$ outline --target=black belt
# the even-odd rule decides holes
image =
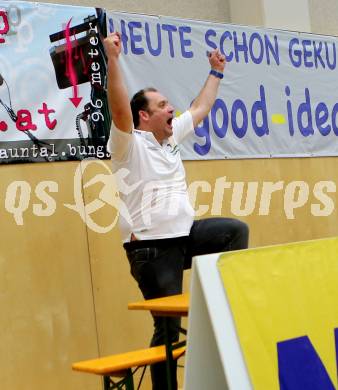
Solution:
[[[160,248],[166,247],[182,245],[186,244],[188,237],[189,236],[180,236],[182,237],[177,237],[161,239],[145,240],[136,240],[125,243],[123,245],[126,251],[130,251],[136,249],[152,247],[162,247]]]

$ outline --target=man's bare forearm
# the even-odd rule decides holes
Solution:
[[[193,119],[194,126],[198,125],[209,112],[213,105],[217,96],[218,91],[221,79],[220,77],[223,77],[223,73],[225,64],[225,57],[220,54],[218,50],[214,50],[210,55],[209,60],[212,70],[213,74],[209,74],[205,83],[197,97],[195,99],[190,108]]]
[[[122,131],[131,132],[132,128],[132,115],[130,107],[128,93],[123,77],[117,58],[113,58],[108,60],[108,94],[109,104],[113,120],[116,127]]]
[[[220,82],[220,79],[213,76],[209,75],[206,81],[199,94],[195,99],[191,106],[190,111],[192,112],[194,123],[194,127],[208,114],[212,107],[214,103],[217,96],[218,91]]]
[[[127,132],[132,132],[133,124],[132,114],[129,101],[128,93],[123,76],[119,63],[119,58],[121,51],[121,35],[118,33],[113,33],[106,38],[104,42],[105,46],[105,50],[108,58],[108,95],[110,110],[112,115],[112,119],[116,127],[122,131]]]

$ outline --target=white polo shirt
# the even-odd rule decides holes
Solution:
[[[185,171],[181,158],[178,144],[193,130],[193,121],[189,110],[173,120],[173,136],[163,141],[161,146],[151,132],[134,129],[132,133],[126,133],[119,130],[112,124],[110,135],[107,148],[110,153],[113,164],[113,171],[115,175],[120,195],[120,227],[123,242],[129,242],[132,232],[138,240],[171,238],[189,235],[194,216],[194,211],[189,200],[185,176]]]

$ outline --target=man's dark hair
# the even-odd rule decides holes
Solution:
[[[134,126],[136,129],[139,125],[139,112],[140,110],[147,111],[148,107],[148,100],[146,96],[146,92],[157,92],[157,90],[156,89],[152,87],[148,87],[141,90],[136,93],[132,98],[130,102],[132,113]]]

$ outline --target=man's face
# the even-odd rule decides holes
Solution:
[[[169,137],[173,134],[172,127],[172,122],[174,114],[174,108],[162,94],[158,92],[146,92],[146,96],[148,100],[148,107],[147,111],[148,115],[148,124],[156,139],[160,142],[164,139]]]

